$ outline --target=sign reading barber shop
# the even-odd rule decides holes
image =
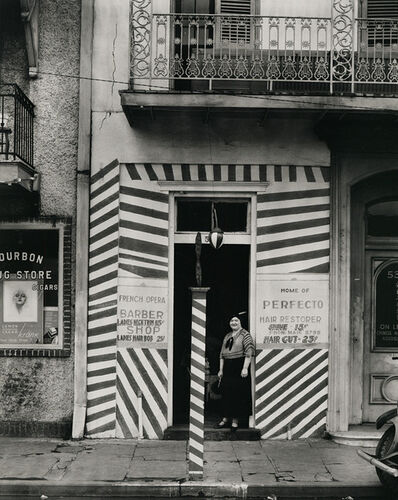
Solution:
[[[117,343],[118,347],[142,347],[167,348],[167,325],[168,303],[168,289],[162,282],[158,282],[148,285],[141,283],[133,284],[130,279],[130,284],[127,285],[119,284],[118,291],[117,336]]]
[[[297,278],[284,275],[263,275],[257,282],[256,335],[257,346],[264,348],[271,348],[308,347],[328,343],[328,313],[329,307],[328,278],[321,275],[315,279]]]

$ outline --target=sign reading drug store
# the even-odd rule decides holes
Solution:
[[[328,340],[328,312],[329,306],[328,283],[328,277],[323,275],[315,276],[310,276],[260,275],[257,282],[256,335],[256,339],[258,347],[271,348],[308,347],[312,345],[327,344]]]
[[[45,344],[51,344],[55,347],[59,346],[59,247],[59,230],[52,228],[37,228],[33,229],[8,226],[0,228],[0,346],[40,347]]]
[[[133,280],[120,278],[118,289],[117,339],[117,345],[124,348],[139,347],[167,348],[167,326],[168,304],[168,288],[161,280],[150,280],[144,283],[140,280]]]

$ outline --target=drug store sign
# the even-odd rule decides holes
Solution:
[[[328,277],[324,275],[292,277],[284,275],[259,275],[257,283],[256,332],[257,346],[261,348],[280,348],[317,346],[328,343],[328,312],[329,308]]]
[[[118,347],[144,347],[167,348],[167,325],[168,303],[168,288],[161,280],[153,280],[149,283],[142,283],[140,280],[135,283],[131,280],[121,278],[118,288],[117,340]]]

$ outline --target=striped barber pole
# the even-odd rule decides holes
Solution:
[[[192,326],[191,349],[191,374],[190,407],[189,432],[189,475],[191,479],[203,479],[204,432],[204,399],[205,377],[205,347],[206,325],[206,294],[209,288],[195,287],[191,288],[192,294]]]

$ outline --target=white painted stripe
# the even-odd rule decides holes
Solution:
[[[118,255],[118,249],[116,245],[115,247],[103,252],[99,255],[94,256],[90,256],[89,261],[89,267],[101,263],[105,260],[109,258],[111,258]],[[92,272],[91,270],[90,273]]]
[[[228,181],[228,165],[224,165],[224,164],[220,166],[221,168],[221,179],[223,182]]]
[[[162,236],[148,233],[136,230],[123,227],[120,227],[120,236],[124,236],[133,239],[135,239],[146,242],[159,244],[168,247],[168,236]]]
[[[146,433],[147,434],[149,439],[154,439],[159,438],[156,433],[146,413],[144,411],[143,414],[143,427],[144,433]]]
[[[90,196],[90,210],[95,210],[99,204],[100,204],[105,201],[110,197],[119,193],[119,184],[120,183],[116,182],[115,183],[111,188],[109,188],[101,193],[95,195],[97,196],[94,197]],[[97,185],[96,188],[98,187]]]
[[[128,211],[121,210],[120,213],[122,221],[126,221],[131,222],[143,224],[151,227],[158,228],[168,229],[168,220],[160,219],[156,217],[152,216],[139,214]]]
[[[150,351],[157,365],[162,373],[165,377],[167,379],[168,372],[168,368],[167,364],[164,360],[160,355],[157,349],[151,349]],[[167,382],[166,380],[166,384],[167,386]]]
[[[323,211],[318,211],[302,213],[298,213],[286,215],[276,216],[263,218],[260,220],[258,220],[258,227],[261,228],[273,226],[283,224],[289,224],[296,223],[302,221],[307,221],[320,219],[327,218],[331,215],[329,210],[325,210]]]
[[[203,386],[198,384],[191,378],[191,388],[195,390],[199,393],[202,393],[204,391]]]
[[[116,381],[116,372],[112,372],[114,373],[109,373],[104,375],[88,377],[88,384],[89,386],[94,384],[111,381],[111,380]]]
[[[189,455],[189,459],[190,461],[195,463],[196,464],[200,467],[203,468],[203,459],[200,459],[196,457],[196,455],[190,453]],[[202,472],[197,472],[198,474],[202,474]]]
[[[251,165],[251,181],[254,182],[259,182],[260,180],[260,176],[259,171],[260,173],[259,165],[257,164],[255,165]]]
[[[206,178],[208,182],[214,181],[214,166],[212,165],[207,165],[209,164],[205,165]]]
[[[100,418],[95,420],[91,422],[86,422],[87,433],[99,427],[101,427],[108,424],[114,424],[115,420],[115,415],[111,414]],[[108,430],[110,431],[105,431],[109,436],[110,437],[114,437],[115,433],[115,430]],[[103,433],[99,433],[98,435],[103,435]]]
[[[115,354],[116,352],[116,342],[114,346],[112,346],[104,348],[96,348],[88,347],[88,351],[89,357],[100,356],[111,354]],[[88,363],[95,363],[95,362],[88,359]]]
[[[152,164],[152,167],[156,174],[158,178],[158,180],[166,180],[165,173],[164,174],[163,164]]]
[[[120,247],[120,252],[128,255],[132,257],[130,258],[151,258],[152,260],[156,260],[159,265],[167,266],[168,264],[168,257],[157,256],[152,258],[153,257],[148,257],[148,253],[139,252],[135,250],[127,249],[129,248]]]
[[[88,377],[90,377],[90,372],[105,369],[116,366],[115,365],[115,360],[111,360],[107,361],[103,361],[94,363],[90,363],[88,366]]]
[[[236,165],[236,181],[241,182],[243,182],[244,178],[244,169],[243,165]]]
[[[90,248],[90,252],[91,252],[99,248],[100,248],[108,243],[111,243],[117,240],[118,236],[117,232],[114,232],[107,236],[106,236],[95,242],[92,242],[91,239],[89,244]]]
[[[94,222],[98,219],[108,214],[113,210],[118,208],[119,206],[119,199],[115,199],[114,201],[108,203],[102,208],[91,214],[90,218],[90,222]]]
[[[118,283],[118,280],[116,276],[115,278],[111,279],[106,282],[106,288],[105,287],[103,283],[93,286],[90,287],[90,295],[95,295],[96,293],[103,292],[104,290],[104,288],[107,290],[112,287],[116,287]]]
[[[144,353],[142,348],[136,348],[136,354],[147,373],[147,374],[156,387],[161,397],[165,404],[167,404],[167,390],[158,377],[156,372]]]
[[[115,341],[116,343],[116,324],[115,327],[115,331],[109,332],[106,333],[93,335],[88,337],[87,342],[88,340],[88,345],[91,344],[99,342],[110,341]]]
[[[313,252],[324,249],[329,249],[330,245],[329,239],[317,242],[305,244],[279,248],[272,250],[268,250],[261,252],[257,252],[257,260],[267,259],[277,257],[281,257],[287,256],[294,255],[307,252]]]
[[[114,263],[111,264],[103,267],[97,270],[98,271],[93,271],[89,273],[89,281],[106,276],[108,274],[113,272],[117,270],[118,266]],[[102,287],[106,287],[105,283],[103,283]]]
[[[196,164],[191,164],[190,167],[191,180],[193,181],[197,181],[199,180],[198,165]]]
[[[326,205],[330,204],[330,196],[320,196],[316,197],[297,198],[285,200],[269,201],[257,202],[257,212],[265,210],[272,210],[288,208],[319,206],[320,205]],[[261,221],[264,218],[260,218]],[[307,192],[310,194],[310,191]]]
[[[286,273],[294,273],[298,272],[303,271],[310,268],[329,263],[329,257],[327,256],[322,258],[299,261],[294,263],[290,263],[274,265],[270,266],[263,266],[262,269],[271,274]]]
[[[88,407],[87,410],[87,415],[92,415],[97,413],[103,411],[110,409],[115,409],[115,401],[109,401],[111,402],[106,402],[101,404],[97,404],[95,407]]]
[[[330,183],[320,183],[312,182],[310,183],[306,181],[300,180],[296,182],[286,182],[274,181],[273,173],[272,176],[267,179],[271,182],[267,188],[267,193],[290,193],[300,191],[309,191],[319,189],[328,189]]]
[[[164,203],[150,198],[152,192],[148,190],[148,198],[135,196],[125,193],[121,193],[120,201],[131,205],[135,205],[150,209],[156,210],[167,214],[168,208],[168,203],[164,202]]]
[[[330,229],[330,224],[325,225],[303,229],[299,230],[287,231],[279,233],[268,234],[257,236],[257,244],[289,239],[294,238],[299,238],[304,236],[329,233]]]
[[[140,261],[141,260],[136,260],[133,258],[127,258],[121,257],[119,260],[119,264],[124,264],[130,266],[139,266],[139,267],[152,270],[167,271],[167,266],[149,263]],[[120,269],[120,274],[125,273],[126,271],[122,269]]]
[[[292,434],[296,434],[315,417],[325,411],[325,415],[324,419],[326,422],[326,417],[327,401],[324,401],[323,403],[319,405],[315,411],[310,413],[307,417],[302,419],[297,425],[292,427]],[[319,421],[317,425],[318,427],[322,425]],[[301,436],[304,437],[305,435]],[[305,432],[308,433],[308,431]]]

